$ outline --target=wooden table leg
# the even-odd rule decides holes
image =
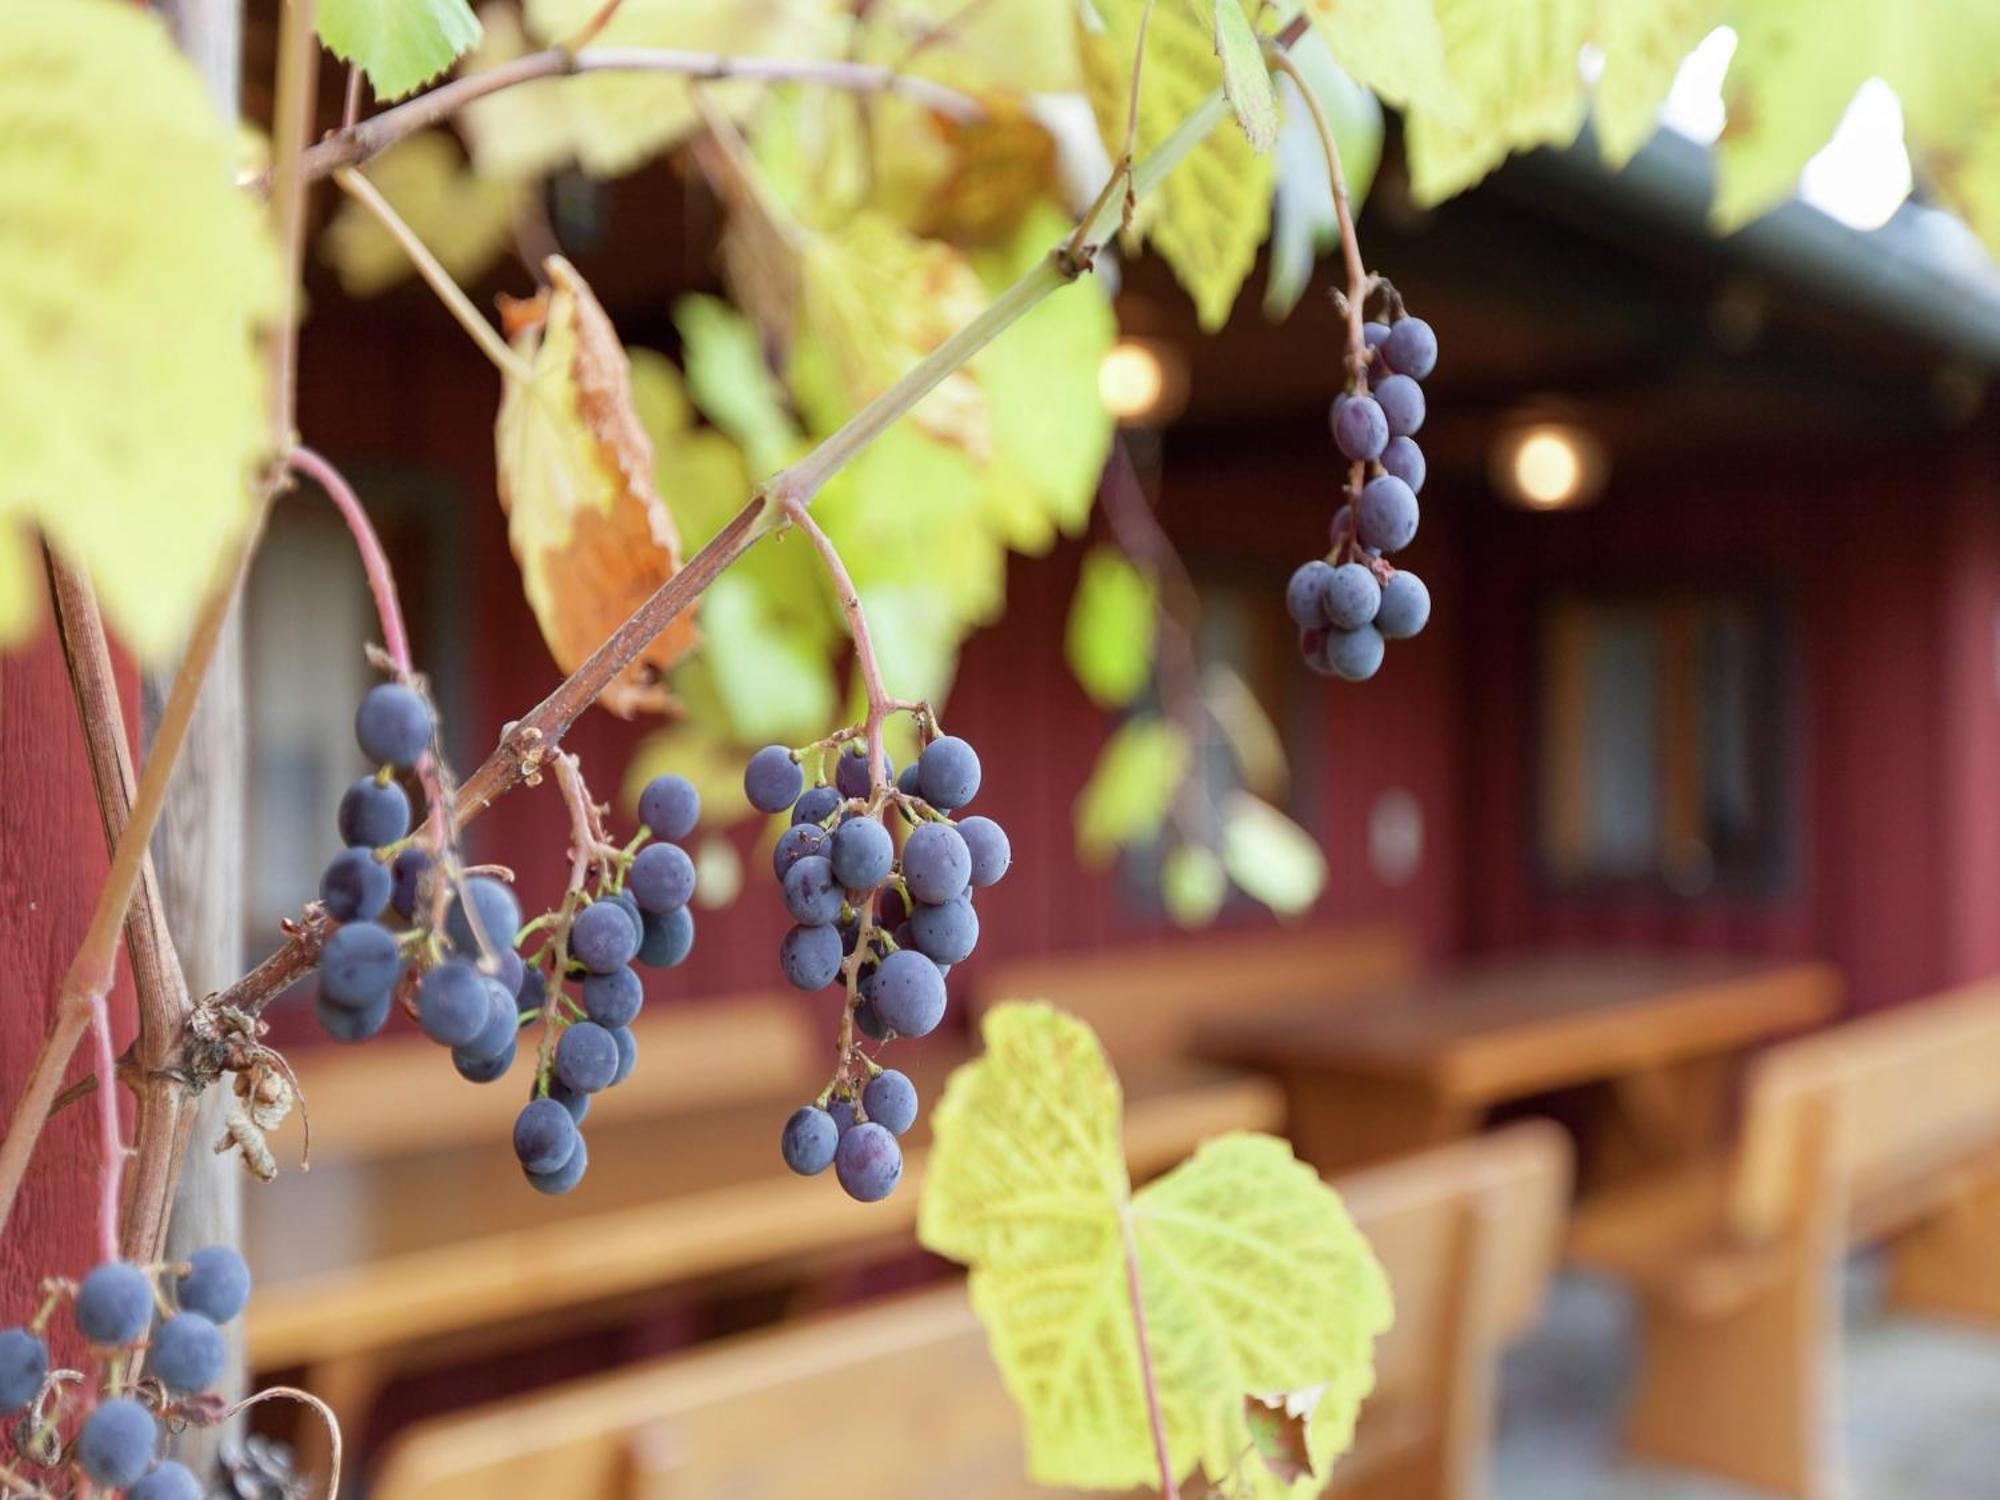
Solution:
[[[1342,1075],[1319,1069],[1287,1070],[1281,1077],[1286,1091],[1288,1132],[1297,1155],[1323,1172],[1343,1170],[1462,1137],[1476,1130],[1481,1112],[1447,1099],[1421,1083]]]

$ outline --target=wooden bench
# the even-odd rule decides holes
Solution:
[[[1607,1195],[1578,1215],[1569,1249],[1580,1264],[1628,1278],[1639,1292],[1645,1364],[1627,1432],[1632,1451],[1663,1461],[1707,1469],[1784,1494],[1817,1500],[1843,1493],[1834,1394],[1840,1351],[1839,1260],[1855,1242],[1889,1241],[1892,1296],[1905,1309],[2000,1319],[2000,985],[1988,984],[1849,1024],[1773,1048],[1756,1061],[1750,1075],[1734,1154]]]
[[[373,1493],[379,1500],[488,1500],[507,1495],[561,1495],[566,1500],[667,1500],[728,1495],[733,1500],[777,1500],[812,1494],[866,1494],[874,1500],[1025,1500],[1053,1492],[1026,1482],[1018,1422],[959,1281],[931,1290],[738,1339],[411,1428],[391,1448]],[[1397,1294],[1397,1325],[1378,1345],[1378,1391],[1363,1412],[1356,1449],[1336,1467],[1332,1494],[1424,1500],[1474,1494],[1492,1423],[1494,1361],[1500,1341],[1532,1319],[1559,1239],[1568,1182],[1567,1140],[1550,1125],[1532,1123],[1360,1174],[1339,1184],[1386,1265]]]
[[[1188,1054],[1200,1024],[1225,1009],[1232,1014],[1308,1011],[1340,1003],[1384,984],[1409,978],[1419,967],[1413,942],[1401,928],[1382,926],[1272,928],[1188,937],[1067,955],[1059,954],[990,967],[977,981],[972,996],[975,1015],[1008,999],[1045,999],[1090,1022],[1115,1061]]]

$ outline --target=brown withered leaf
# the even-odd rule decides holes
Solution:
[[[1267,1471],[1281,1483],[1290,1484],[1314,1474],[1308,1439],[1310,1419],[1325,1386],[1317,1386],[1303,1392],[1264,1397],[1252,1394],[1243,1398],[1243,1412],[1254,1452]]]
[[[550,289],[533,301],[511,304],[503,313],[515,349],[530,363],[529,380],[507,379],[494,431],[500,496],[526,595],[555,661],[566,672],[573,671],[640,603],[671,578],[680,565],[680,542],[670,514],[653,486],[653,445],[634,414],[627,358],[614,328],[584,279],[560,256],[545,262]],[[599,702],[622,717],[673,708],[662,679],[667,669],[697,643],[693,612],[676,618],[607,688]]]

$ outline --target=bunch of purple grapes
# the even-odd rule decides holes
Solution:
[[[251,1290],[248,1267],[236,1250],[215,1244],[196,1251],[185,1263],[157,1268],[112,1261],[99,1265],[73,1287],[49,1283],[59,1294],[73,1294],[76,1326],[104,1368],[102,1381],[85,1381],[61,1374],[51,1383],[49,1352],[41,1334],[60,1297],[52,1295],[33,1324],[0,1330],[0,1416],[33,1411],[15,1430],[15,1451],[40,1468],[72,1467],[104,1491],[121,1490],[128,1500],[199,1500],[202,1490],[193,1473],[178,1461],[160,1458],[163,1417],[182,1415],[199,1404],[225,1370],[229,1351],[220,1327],[242,1312]],[[62,1402],[88,1394],[92,1401],[66,1445],[60,1431]]]
[[[514,1067],[522,1028],[544,1018],[549,1028],[527,1107],[516,1122],[515,1147],[530,1184],[543,1192],[565,1193],[581,1179],[588,1159],[578,1127],[593,1094],[625,1080],[637,1062],[632,1029],[645,997],[634,964],[669,968],[685,960],[693,945],[694,862],[680,845],[699,819],[699,795],[685,778],[665,774],[648,783],[640,797],[641,835],[631,846],[595,866],[596,884],[527,926],[510,884],[478,873],[457,880],[436,921],[439,871],[433,852],[409,835],[412,808],[396,774],[412,771],[432,742],[433,714],[419,693],[399,683],[373,687],[356,713],[357,740],[377,771],[358,780],[342,798],[338,820],[345,847],[321,877],[321,906],[338,925],[321,947],[316,1015],[334,1039],[356,1043],[379,1032],[399,996],[430,1039],[449,1049],[459,1076],[477,1085],[497,1082]],[[555,932],[531,957],[522,955],[522,939]]]
[[[801,990],[816,991],[844,978],[853,1029],[878,1042],[927,1035],[940,1024],[946,1009],[945,975],[973,952],[980,930],[972,893],[1001,879],[1012,861],[1009,839],[999,824],[983,816],[953,818],[977,795],[982,774],[976,751],[961,737],[933,738],[898,777],[884,755],[878,776],[871,777],[865,749],[853,741],[838,753],[833,784],[805,785],[804,754],[770,745],[751,757],[744,785],[751,804],[768,814],[790,811],[791,824],[778,840],[772,864],[794,925],[780,943],[779,962],[788,980]],[[861,1202],[879,1201],[893,1191],[903,1171],[899,1141],[918,1116],[918,1093],[905,1073],[881,1066],[855,1049],[858,1072],[844,1056],[835,1080],[817,1101],[795,1110],[784,1126],[780,1145],[786,1165],[805,1176],[833,1167],[843,1190]],[[908,830],[899,853],[891,829],[892,822]]]
[[[1429,591],[1417,574],[1392,567],[1383,555],[1402,551],[1416,536],[1426,461],[1414,438],[1426,417],[1422,382],[1436,366],[1437,340],[1428,322],[1405,315],[1392,293],[1394,320],[1363,325],[1369,360],[1331,407],[1332,434],[1359,482],[1334,519],[1329,556],[1305,563],[1290,577],[1286,609],[1300,629],[1300,652],[1315,671],[1353,682],[1373,677],[1383,663],[1387,641],[1414,637],[1426,626],[1430,610]]]

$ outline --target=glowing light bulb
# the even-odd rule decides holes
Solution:
[[[1132,339],[1121,339],[1102,359],[1098,374],[1100,396],[1109,412],[1119,421],[1134,421],[1152,416],[1160,407],[1166,391],[1166,376],[1160,356],[1151,345]]]

